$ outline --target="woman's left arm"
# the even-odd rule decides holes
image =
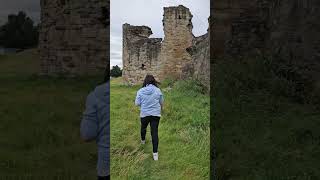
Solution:
[[[136,106],[141,106],[141,100],[139,91],[138,91],[136,96],[135,103]]]

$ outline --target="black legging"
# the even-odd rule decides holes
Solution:
[[[154,116],[147,116],[143,118],[141,118],[141,139],[144,140],[145,140],[147,128],[147,127],[150,122],[151,132],[153,148],[153,153],[158,152],[158,128],[160,117]]]

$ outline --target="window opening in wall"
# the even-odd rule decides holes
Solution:
[[[146,69],[144,64],[142,64],[141,67],[142,70],[145,70]]]

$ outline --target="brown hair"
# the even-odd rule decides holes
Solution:
[[[143,87],[145,87],[150,84],[154,85],[154,86],[158,87],[158,84],[161,84],[157,81],[156,81],[153,75],[146,75],[146,76],[143,83]]]

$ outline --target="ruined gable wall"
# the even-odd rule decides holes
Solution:
[[[41,27],[40,31],[39,44],[41,64],[41,74],[46,75],[54,75],[59,74],[72,75],[103,73],[106,67],[109,67],[109,5],[108,1],[100,0],[41,0]]]
[[[123,27],[123,80],[129,84],[133,84],[142,83],[144,78],[148,74],[153,74],[158,80],[160,71],[160,63],[161,65],[160,56],[161,44],[162,38],[148,38],[152,33],[151,29],[146,26],[132,26],[129,24],[124,24]]]

